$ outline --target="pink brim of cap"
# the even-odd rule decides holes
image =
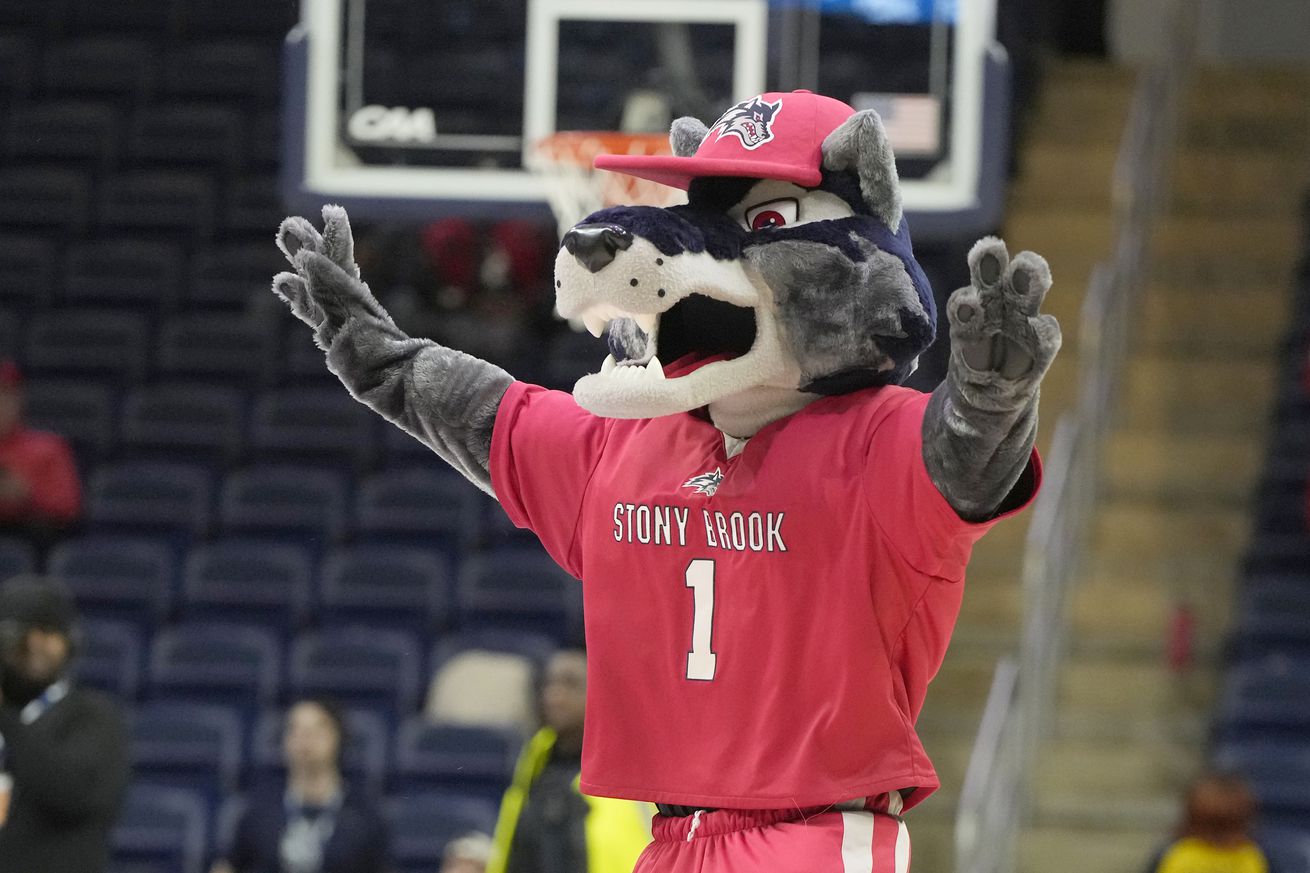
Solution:
[[[704,177],[742,177],[788,181],[803,186],[817,186],[823,179],[819,169],[804,169],[788,164],[719,158],[683,157],[668,155],[630,155],[609,154],[596,156],[594,166],[599,169],[627,174],[686,191],[693,179]]]

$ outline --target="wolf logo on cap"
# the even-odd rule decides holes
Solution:
[[[752,150],[772,140],[774,135],[770,125],[782,109],[782,100],[770,103],[757,96],[748,101],[744,101],[733,106],[719,118],[712,129],[719,129],[718,139],[730,134],[738,137],[746,149]]]

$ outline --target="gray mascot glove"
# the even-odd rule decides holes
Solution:
[[[934,392],[924,418],[924,457],[930,476],[960,517],[978,522],[996,514],[1025,470],[1035,441],[1040,383],[1061,346],[1061,332],[1055,317],[1038,311],[1052,281],[1046,260],[1028,251],[1011,258],[1003,242],[990,236],[977,242],[969,253],[971,284],[954,292],[947,305],[952,347],[947,377]]]
[[[491,493],[489,462],[492,430],[500,401],[513,379],[499,367],[428,340],[410,338],[400,329],[362,281],[353,256],[353,239],[345,209],[330,205],[323,208],[324,229],[321,235],[311,223],[300,217],[287,218],[278,230],[277,243],[296,270],[277,274],[273,283],[274,292],[288,304],[295,316],[313,328],[315,341],[327,354],[328,368],[341,379],[351,395],[425,444],[482,489]]]

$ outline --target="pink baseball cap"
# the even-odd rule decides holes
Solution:
[[[710,128],[694,156],[608,154],[595,157],[594,167],[627,174],[686,190],[694,178],[710,176],[731,176],[789,181],[804,186],[817,186],[822,179],[822,143],[826,137],[856,111],[841,101],[802,90],[785,93],[769,92],[731,106]]]

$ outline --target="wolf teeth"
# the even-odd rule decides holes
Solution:
[[[583,321],[586,328],[594,337],[598,338],[602,337],[608,324],[608,320],[594,309],[583,314]]]
[[[631,316],[646,335],[651,336],[654,332],[658,319],[658,315],[651,313],[639,313]]]
[[[665,375],[658,357],[653,356],[646,366],[646,370],[649,375],[657,380],[665,380]]]
[[[613,371],[616,367],[617,363],[613,355],[611,354],[607,356],[602,365],[601,372],[603,374],[607,374]]]
[[[619,365],[612,355],[608,355],[602,365],[601,374],[628,379],[645,379],[657,381],[665,381],[666,377],[658,357],[653,357],[645,365],[637,364],[629,364]]]

